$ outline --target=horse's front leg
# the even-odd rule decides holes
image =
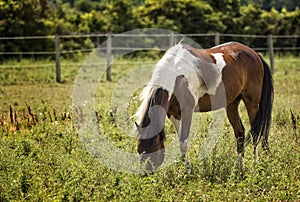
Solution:
[[[179,134],[178,132],[179,137],[181,154],[181,158],[188,164],[189,164],[189,162],[187,158],[188,146],[188,138],[190,130],[191,124],[192,114],[194,110],[195,102],[194,97],[189,88],[188,87],[189,85],[187,79],[182,75],[176,78],[174,90],[174,94],[178,103],[177,106],[180,107],[180,117],[181,119],[179,129]]]
[[[186,121],[185,120],[182,124],[181,117],[180,120],[179,120],[172,116],[170,116],[170,119],[174,127],[175,127],[176,133],[178,136],[178,137],[180,144],[181,155],[181,159],[185,159],[186,155],[187,155],[188,147],[188,141],[189,131],[186,131],[187,128],[188,130],[188,125],[190,125],[190,123],[186,123]],[[183,128],[183,132],[182,130]],[[184,135],[181,135],[182,134]]]
[[[187,156],[188,148],[188,140],[191,124],[193,109],[194,108],[189,107],[185,107],[182,111],[181,121],[179,129],[179,137],[181,154],[181,158],[186,164],[186,169],[189,174],[190,172],[190,162]]]

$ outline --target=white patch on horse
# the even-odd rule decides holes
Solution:
[[[226,63],[223,57],[223,54],[221,53],[212,53],[211,55],[215,58],[216,62],[216,66],[220,71],[221,73],[222,69],[226,66]]]
[[[238,57],[239,53],[239,51],[233,51],[230,47],[230,45],[239,44],[236,42],[229,42],[215,46],[210,49],[212,49],[216,48],[225,49],[231,57],[232,57],[235,61],[237,57]]]
[[[229,55],[235,60],[236,60],[239,54],[239,52],[236,52],[229,48],[227,48],[228,52]]]
[[[222,71],[223,69],[226,65],[226,63],[223,57],[223,54],[221,53],[212,53],[211,55],[215,58],[216,62],[217,63],[213,65],[215,68],[215,73],[216,75],[214,83],[211,88],[208,88],[208,94],[210,94],[214,95],[216,92],[217,88],[221,82],[222,80]]]
[[[151,80],[148,85],[154,85],[161,86],[167,90],[171,93],[174,93],[175,81],[178,76],[183,75],[187,79],[188,83],[188,87],[195,100],[195,104],[202,93],[199,90],[201,86],[201,82],[197,75],[199,74],[196,66],[201,58],[196,57],[192,54],[186,49],[184,48],[182,44],[179,44],[169,49],[166,53],[157,64],[153,72]]]
[[[187,153],[188,149],[188,140],[186,139],[182,142],[180,142],[180,148],[182,156],[183,156]]]

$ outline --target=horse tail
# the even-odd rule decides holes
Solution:
[[[246,140],[250,141],[250,134],[252,134],[253,139],[253,143],[255,147],[259,144],[261,138],[263,138],[263,144],[262,142],[263,149],[268,150],[269,150],[268,141],[268,136],[271,123],[271,119],[273,103],[274,95],[274,91],[272,75],[270,69],[268,65],[259,54],[260,59],[263,64],[264,70],[263,84],[262,88],[261,99],[259,105],[258,111],[255,117],[253,124]]]

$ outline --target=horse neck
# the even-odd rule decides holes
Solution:
[[[148,106],[146,110],[141,123],[141,127],[147,127],[150,123],[152,121],[162,124],[164,124],[166,113],[168,110],[168,98],[169,96],[168,91],[162,88],[157,88],[152,94],[149,100]],[[151,118],[149,116],[150,114]],[[150,120],[153,119],[155,120]]]

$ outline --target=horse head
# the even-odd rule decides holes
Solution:
[[[164,159],[164,142],[166,138],[164,130],[166,111],[168,100],[168,92],[160,87],[154,91],[148,103],[148,105],[143,115],[142,120],[140,124],[135,123],[139,137],[137,150],[141,157],[140,161],[142,165],[145,165],[146,170],[151,172],[155,170],[163,163]]]
[[[140,155],[140,163],[145,166],[146,171],[150,171],[150,172],[155,170],[163,163],[164,159],[164,153],[165,149],[164,145],[165,137],[164,129],[163,129],[157,134],[150,133],[147,127],[145,128],[142,127],[136,124],[137,130],[139,134],[140,138],[139,137],[138,143],[137,150]]]

